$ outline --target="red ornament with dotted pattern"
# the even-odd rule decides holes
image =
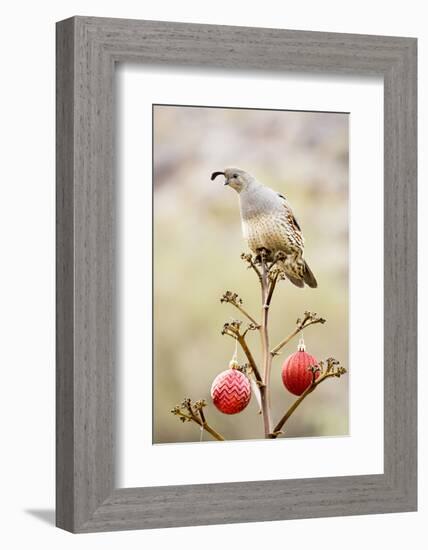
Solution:
[[[235,414],[240,412],[246,408],[251,398],[251,386],[248,377],[237,369],[238,365],[236,361],[232,360],[230,364],[230,368],[219,374],[213,381],[211,389],[211,396],[214,404],[218,410],[225,414]]]
[[[298,351],[290,355],[284,362],[282,368],[282,380],[284,385],[288,391],[297,396],[299,396],[311,385],[313,378],[313,374],[309,369],[310,366],[315,366],[319,363],[316,358],[310,354],[306,352],[303,338],[300,339],[298,347]],[[315,375],[316,379],[320,373],[316,371]]]

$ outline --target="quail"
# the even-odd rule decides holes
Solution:
[[[301,229],[288,201],[283,195],[262,184],[252,175],[239,168],[228,168],[223,171],[212,172],[211,181],[221,174],[225,179],[224,184],[232,188],[238,193],[243,236],[252,252],[258,256],[262,251],[269,254],[274,258],[277,253],[281,252],[281,259],[278,264],[285,275],[296,287],[304,287],[305,284],[313,289],[317,287],[317,280],[303,257],[304,247],[304,241]]]

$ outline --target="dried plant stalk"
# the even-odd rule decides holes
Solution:
[[[275,439],[283,433],[282,429],[291,416],[305,399],[324,381],[328,378],[341,376],[347,372],[334,358],[327,358],[324,369],[324,362],[309,367],[313,375],[311,384],[293,403],[273,428],[271,413],[270,393],[272,361],[291,340],[303,330],[312,325],[326,323],[325,319],[314,313],[306,311],[301,319],[297,319],[295,328],[280,342],[270,350],[269,331],[269,311],[278,280],[286,278],[277,264],[283,257],[283,253],[277,253],[273,258],[269,251],[261,249],[259,255],[242,254],[241,257],[256,274],[260,285],[261,293],[261,320],[260,324],[244,307],[243,302],[237,293],[230,291],[225,292],[220,301],[233,305],[250,323],[243,329],[241,320],[233,320],[224,324],[222,334],[230,336],[238,342],[249,363],[241,369],[246,371],[248,376],[253,377],[260,393],[261,412],[263,420],[264,438],[269,439]],[[207,405],[202,399],[193,403],[187,397],[180,405],[170,411],[184,422],[194,422],[208,432],[215,439],[221,441],[225,438],[207,423],[203,409]],[[260,331],[262,355],[261,360],[262,369],[260,370],[246,339],[248,331]]]

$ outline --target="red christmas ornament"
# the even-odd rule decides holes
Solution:
[[[236,361],[231,361],[229,369],[222,372],[214,379],[211,389],[211,396],[214,404],[223,414],[235,414],[240,412],[245,409],[249,402],[251,397],[251,389],[250,382],[246,375],[238,370]]]
[[[284,362],[282,368],[282,380],[285,387],[294,395],[299,396],[311,385],[313,377],[312,373],[309,369],[310,366],[315,366],[319,363],[316,358],[305,351],[305,347],[303,337],[299,342],[298,351],[290,355]],[[319,372],[315,372],[315,377],[319,377]]]

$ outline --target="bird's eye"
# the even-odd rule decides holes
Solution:
[[[233,174],[233,178],[238,178],[238,174],[234,173],[236,174]]]

